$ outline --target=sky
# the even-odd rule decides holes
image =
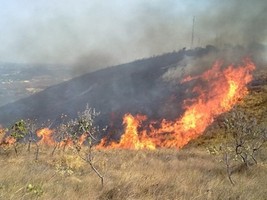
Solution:
[[[193,15],[195,19],[194,47],[210,44],[217,45],[228,44],[247,44],[251,42],[266,43],[266,15],[267,3],[263,0],[227,0],[223,1],[215,0],[97,0],[0,0],[0,62],[66,64],[96,68],[128,62],[133,60],[178,50],[184,47],[190,48],[191,40]]]

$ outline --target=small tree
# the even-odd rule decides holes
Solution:
[[[218,147],[213,147],[209,149],[210,153],[220,155],[222,156],[221,162],[222,160],[225,164],[226,168],[228,177],[231,183],[234,184],[234,183],[231,177],[234,166],[233,162],[238,164],[243,163],[247,169],[252,165],[257,163],[256,153],[263,147],[267,140],[267,131],[266,127],[264,127],[258,124],[256,118],[247,114],[243,111],[234,109],[229,115],[225,117],[223,124],[223,128],[225,129],[226,137],[225,142],[221,143]]]
[[[27,151],[30,152],[31,150],[31,144],[34,143],[36,147],[35,158],[35,160],[38,160],[39,152],[39,145],[34,136],[35,136],[37,131],[40,128],[37,125],[36,120],[32,120],[28,119],[27,121],[26,119],[26,126],[28,133],[28,144]]]
[[[69,122],[66,122],[66,115],[62,115],[61,118],[61,119],[63,122],[56,127],[55,132],[56,132],[55,137],[55,141],[56,143],[54,148],[52,152],[52,155],[54,155],[56,149],[60,147],[63,147],[63,151],[65,151],[65,149],[69,142],[73,142],[71,140],[70,128],[69,127]]]
[[[15,140],[14,144],[13,144],[16,155],[17,155],[17,146],[19,143],[20,142],[24,139],[28,132],[27,129],[26,122],[23,120],[19,120],[21,121],[17,121],[14,125],[11,126],[9,130],[10,134],[10,137],[14,138]]]
[[[78,117],[60,125],[57,132],[59,132],[61,137],[65,145],[67,141],[70,138],[75,148],[77,152],[77,153],[81,159],[87,162],[100,179],[101,180],[101,184],[103,187],[103,177],[98,170],[94,167],[93,162],[92,147],[94,142],[93,141],[97,142],[96,135],[96,134],[100,132],[99,126],[95,126],[95,119],[100,113],[91,108],[87,105],[85,110],[82,112],[78,112]],[[87,143],[88,147],[86,152],[82,154],[81,149],[82,149],[82,145],[83,143]],[[63,148],[64,150],[64,145]]]
[[[11,145],[15,142],[15,139],[10,136],[6,137],[6,135],[8,131],[8,129],[5,129],[1,127],[0,130],[0,147],[2,147],[2,149],[7,150],[3,147]]]
[[[13,146],[16,154],[16,156],[18,152],[17,149],[18,145],[23,144],[27,144],[27,151],[30,152],[32,143],[34,143],[36,146],[36,154],[35,159],[38,160],[39,146],[35,138],[36,131],[38,130],[38,126],[37,125],[36,120],[32,120],[28,119],[26,120],[20,120],[14,123],[10,128],[5,130],[6,134],[4,135],[8,135],[7,137],[3,138],[3,139],[0,145],[2,144],[11,145]]]
[[[93,159],[92,150],[93,141],[97,141],[95,135],[100,132],[99,131],[99,127],[94,125],[94,121],[95,119],[100,113],[95,111],[95,109],[89,108],[88,104],[83,112],[79,112],[78,114],[78,118],[75,118],[77,119],[71,121],[72,127],[74,131],[73,133],[73,137],[76,142],[75,143],[78,154],[80,158],[87,162],[100,179],[101,180],[101,184],[103,187],[103,177],[98,170],[94,167],[93,163]],[[82,156],[80,152],[81,146],[83,140],[86,140],[88,144],[88,151]],[[77,138],[81,138],[82,134],[85,137],[82,141]]]

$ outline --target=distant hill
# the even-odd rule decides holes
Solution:
[[[185,88],[178,88],[173,86],[162,79],[162,75],[172,68],[175,68],[185,56],[198,57],[216,49],[210,45],[205,48],[197,48],[193,50],[181,50],[177,52],[168,53],[158,56],[140,60],[125,64],[111,67],[83,75],[53,86],[31,96],[0,107],[0,124],[7,125],[19,119],[23,119],[27,118],[36,119],[40,122],[45,121],[49,119],[59,123],[61,114],[65,114],[72,118],[76,116],[78,111],[84,110],[87,104],[92,107],[101,112],[100,118],[98,120],[99,124],[107,125],[112,121],[121,124],[122,115],[129,111],[134,114],[139,113],[145,114],[155,119],[163,117],[170,118],[177,117],[181,112],[181,104],[183,102],[178,100],[184,95]]]

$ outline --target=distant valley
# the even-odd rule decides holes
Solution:
[[[0,106],[10,103],[29,96],[37,92],[39,92],[50,86],[54,85],[61,82],[66,81],[72,78],[72,74],[70,70],[61,66],[49,65],[33,65],[10,63],[0,63]]]

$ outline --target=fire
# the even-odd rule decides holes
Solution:
[[[41,141],[40,139],[39,144],[40,144],[50,145],[48,146],[53,145],[55,144],[55,142],[52,137],[53,132],[54,131],[48,128],[44,128],[37,131],[37,136],[41,138]]]
[[[51,146],[56,145],[57,141],[56,142],[52,136],[54,132],[54,131],[48,128],[44,128],[37,131],[37,136],[42,139],[37,143],[47,145],[47,146]],[[71,137],[66,137],[68,138],[65,138],[61,141],[58,142],[59,147],[65,148],[68,147],[73,147],[75,142],[73,140]],[[86,140],[89,134],[85,133],[78,138],[77,144],[81,146]]]
[[[2,127],[0,124],[0,146],[3,145],[3,146],[8,145],[6,146],[12,145],[16,143],[16,139],[14,137],[10,136],[5,137],[6,133],[5,129],[1,128]]]
[[[67,138],[63,139],[63,140],[59,142],[59,147],[62,147],[64,150],[64,148],[73,146],[73,142],[71,138]]]
[[[78,145],[80,145],[80,146],[84,144],[84,143],[88,137],[88,134],[87,133],[83,133],[79,138],[78,141]]]
[[[153,150],[157,148],[180,148],[187,144],[191,140],[196,138],[202,134],[205,130],[214,120],[219,115],[228,111],[244,97],[248,92],[246,86],[252,79],[251,73],[255,68],[254,63],[248,59],[244,59],[242,65],[230,65],[225,67],[223,61],[216,61],[212,68],[197,76],[189,76],[180,81],[180,84],[185,84],[190,81],[194,81],[199,84],[190,91],[198,98],[185,99],[183,105],[184,113],[179,117],[173,121],[169,121],[165,119],[158,121],[149,121],[145,115],[138,115],[134,116],[129,113],[125,114],[123,118],[123,124],[125,128],[124,132],[121,137],[119,142],[109,141],[108,138],[103,138],[100,143],[96,148],[101,149],[101,148],[112,149],[118,148],[127,149],[132,149],[136,150],[145,149]],[[52,135],[54,131],[48,128],[44,128],[37,131],[37,135],[40,139],[39,144],[52,145],[59,144],[59,147],[70,147],[77,144],[81,146],[89,136],[89,133],[82,134],[77,141],[73,141],[71,137],[66,138],[58,143],[53,139]],[[3,139],[4,134],[4,129],[0,129],[0,144],[6,144],[10,145],[16,143],[16,138],[9,136]]]
[[[150,122],[148,126],[148,130],[144,130],[138,131],[138,128],[142,126],[143,121],[148,119],[144,116],[138,115],[134,117],[130,114],[125,114],[123,121],[125,125],[125,131],[118,143],[114,142],[108,143],[107,139],[104,138],[96,148],[116,148],[139,149],[172,148],[180,148],[187,144],[190,140],[194,139],[203,133],[207,127],[211,124],[218,115],[228,111],[241,99],[247,94],[246,84],[252,80],[251,72],[255,69],[254,63],[248,59],[244,59],[243,64],[237,66],[231,65],[225,68],[222,61],[216,61],[210,70],[208,70],[202,74],[194,77],[189,76],[182,80],[181,84],[194,80],[200,80],[202,84],[192,89],[192,92],[198,94],[197,99],[188,99],[184,101],[184,114],[180,117],[173,121],[168,121],[164,119],[160,122]]]
[[[58,147],[60,147],[64,149],[69,147],[73,147],[74,145],[74,143],[80,146],[82,146],[88,137],[88,133],[84,133],[78,138],[77,142],[75,142],[69,137],[65,138],[57,143],[52,136],[52,135],[54,132],[54,131],[48,128],[44,128],[37,131],[36,134],[39,138],[41,138],[38,144],[42,145],[51,146],[58,144]],[[3,145],[12,145],[16,143],[17,141],[15,137],[9,136],[5,137],[5,133],[6,134],[4,129],[0,128],[0,146]]]
[[[0,143],[0,147],[2,145],[12,145],[16,143],[16,139],[15,138],[11,136],[7,136],[7,137],[3,139]]]
[[[146,116],[142,115],[138,115],[135,117],[132,115],[128,113],[129,114],[125,114],[123,119],[123,123],[126,127],[125,129],[125,133],[123,134],[119,143],[112,142],[107,148],[113,149],[114,148],[133,149],[139,150],[140,149],[151,149],[151,150],[156,148],[154,143],[148,137],[145,132],[141,132],[143,133],[141,134],[138,133],[138,129],[141,125],[142,122],[147,119]],[[104,145],[106,141],[103,139],[100,144],[97,148],[101,148],[101,144]]]

